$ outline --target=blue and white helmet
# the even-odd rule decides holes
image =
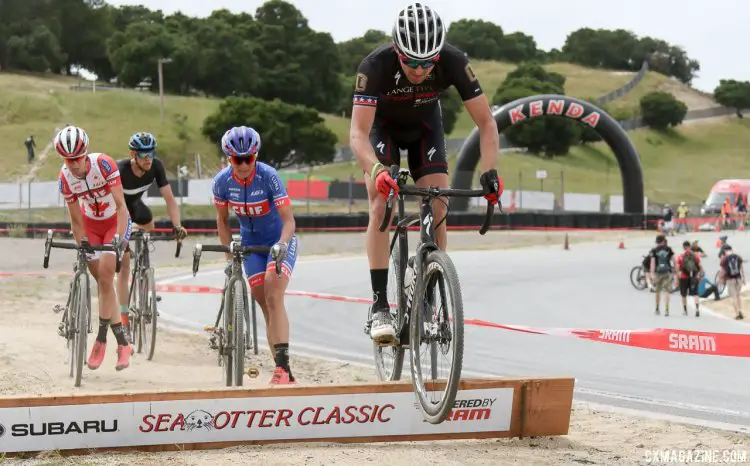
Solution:
[[[157,146],[156,140],[152,133],[144,132],[139,132],[132,135],[129,141],[128,146],[130,150],[138,152],[146,152],[153,151]]]
[[[222,151],[228,156],[233,157],[248,157],[257,155],[261,146],[261,138],[257,131],[252,128],[243,126],[234,127],[227,131],[223,136],[221,142]]]

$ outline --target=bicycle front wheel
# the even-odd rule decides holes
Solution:
[[[417,282],[410,325],[411,371],[413,384],[425,421],[434,424],[439,424],[445,420],[453,407],[458,390],[462,367],[464,340],[464,321],[460,283],[453,263],[445,252],[437,250],[429,253],[423,265],[422,279]],[[447,376],[440,377],[437,363],[441,356],[447,360],[448,366]],[[428,372],[432,380],[427,384],[424,372]],[[423,351],[428,352],[424,358]],[[429,366],[424,365],[429,361]]]
[[[75,387],[80,387],[81,383],[83,366],[86,361],[86,357],[88,330],[88,317],[91,306],[89,294],[87,291],[89,286],[88,275],[82,273],[77,278],[78,282],[76,286],[73,308],[75,309],[74,350],[73,364],[75,365]]]
[[[246,336],[244,328],[244,324],[248,305],[247,289],[244,281],[238,278],[233,284],[234,292],[233,333],[234,359],[234,378],[235,386],[242,386],[245,372],[244,367],[246,344]]]
[[[152,360],[154,354],[155,348],[157,329],[157,303],[153,269],[147,269],[144,273],[141,282],[142,289],[141,296],[141,305],[139,322],[141,329],[141,337],[143,341],[145,352],[147,356],[147,360]]]

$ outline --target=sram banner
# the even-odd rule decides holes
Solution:
[[[452,411],[446,421],[438,425],[424,422],[409,383],[363,384],[348,386],[320,386],[222,390],[56,397],[0,397],[0,452],[8,454],[56,450],[66,454],[98,450],[162,450],[216,448],[234,445],[308,441],[361,442],[463,438],[509,437],[525,435],[565,435],[568,431],[573,390],[573,378],[543,378],[539,379],[472,379],[463,381]]]

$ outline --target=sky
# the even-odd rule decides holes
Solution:
[[[427,4],[435,9],[448,24],[461,19],[483,19],[500,25],[506,33],[519,31],[533,36],[541,49],[561,48],[568,34],[582,27],[629,30],[638,36],[651,36],[682,47],[690,58],[698,60],[701,68],[692,86],[711,93],[722,79],[750,80],[750,58],[747,54],[747,19],[750,15],[750,0],[629,0],[628,2],[580,0],[538,0],[509,2],[500,0],[432,0]],[[407,4],[405,0],[287,0],[300,10],[314,30],[329,32],[337,43],[360,36],[368,29],[389,31],[399,10]],[[139,4],[169,14],[179,11],[189,16],[206,17],[214,10],[224,8],[236,13],[243,12],[254,14],[264,0],[217,0],[209,1],[187,0],[106,0],[112,5]]]

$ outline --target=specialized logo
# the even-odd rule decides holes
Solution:
[[[380,141],[377,145],[377,148],[380,152],[380,154],[384,154],[384,149],[385,145],[384,142]]]
[[[401,77],[402,76],[401,71],[397,71],[395,75],[394,74],[395,81],[395,83],[397,86]]]
[[[436,151],[435,147],[431,147],[429,151],[428,152],[428,160],[431,161],[432,161],[432,158],[436,152]]]
[[[433,221],[432,214],[429,214],[424,218],[423,223],[425,226],[425,231],[430,232],[431,230],[432,223]]]

